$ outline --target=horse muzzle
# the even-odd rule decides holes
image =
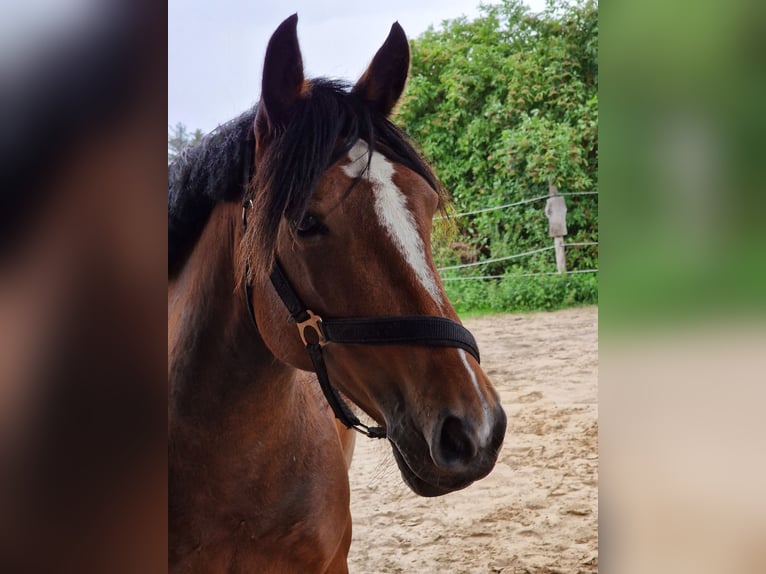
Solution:
[[[505,434],[507,421],[505,413],[499,404],[493,409],[490,419],[479,424],[470,417],[461,417],[448,412],[440,416],[432,431],[427,436],[408,425],[389,425],[388,432],[394,455],[405,483],[418,495],[429,497],[438,496],[464,488],[487,475],[494,468]]]

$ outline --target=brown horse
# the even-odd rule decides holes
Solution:
[[[405,482],[420,496],[438,496],[467,486],[492,470],[505,433],[506,419],[492,385],[478,364],[478,350],[448,301],[432,261],[429,245],[432,217],[443,202],[443,193],[433,173],[388,118],[404,87],[409,65],[409,46],[398,23],[355,86],[304,77],[294,15],[277,28],[267,47],[259,106],[217,130],[169,167],[169,198],[169,559],[173,572],[345,572],[351,533],[347,468],[342,444],[350,431],[337,432],[333,416],[371,436],[387,436]],[[335,386],[382,427],[366,428],[343,405]]]

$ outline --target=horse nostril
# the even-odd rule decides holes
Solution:
[[[445,466],[450,466],[460,463],[466,464],[476,455],[477,449],[475,442],[467,433],[463,421],[455,416],[447,416],[442,425],[437,449],[439,461],[438,462]]]

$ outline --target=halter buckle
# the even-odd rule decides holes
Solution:
[[[311,311],[307,309],[306,312],[310,317],[306,320],[296,324],[298,328],[301,339],[304,345],[308,347],[311,344],[317,344],[321,347],[323,347],[329,343],[322,329],[322,318]],[[308,343],[306,336],[306,328],[311,328],[317,335],[317,343]]]

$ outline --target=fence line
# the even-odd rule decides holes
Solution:
[[[452,277],[442,278],[442,281],[461,281],[472,280],[495,279],[538,276],[561,275],[557,271],[555,272],[542,272],[519,274],[509,273],[501,275],[468,276],[464,277]],[[576,270],[568,271],[567,274],[586,273],[593,273],[598,272],[598,269],[590,269],[586,270]]]
[[[517,254],[469,263],[449,266],[437,268],[438,271],[442,271],[456,269],[472,267],[492,263],[510,260],[519,258],[555,249],[554,245],[541,248]],[[566,243],[565,246],[577,247],[578,246],[593,246],[598,245],[598,242],[577,242],[573,243]]]
[[[454,218],[488,212],[526,204],[535,202],[543,199],[547,199],[550,195],[542,195],[539,196],[515,202],[492,207],[484,208],[472,211],[453,214],[446,217],[448,218]],[[571,196],[594,195],[599,193],[595,191],[588,191],[584,192],[569,192],[559,193],[560,196]],[[445,219],[445,216],[436,216],[433,220],[438,220]]]
[[[465,264],[455,265],[437,268],[438,271],[471,267],[497,262],[509,260],[518,258],[546,251],[553,250],[554,246],[549,246],[518,254],[485,260]]]
[[[599,242],[573,242],[571,243],[565,243],[564,246],[567,247],[588,246],[597,246]]]

